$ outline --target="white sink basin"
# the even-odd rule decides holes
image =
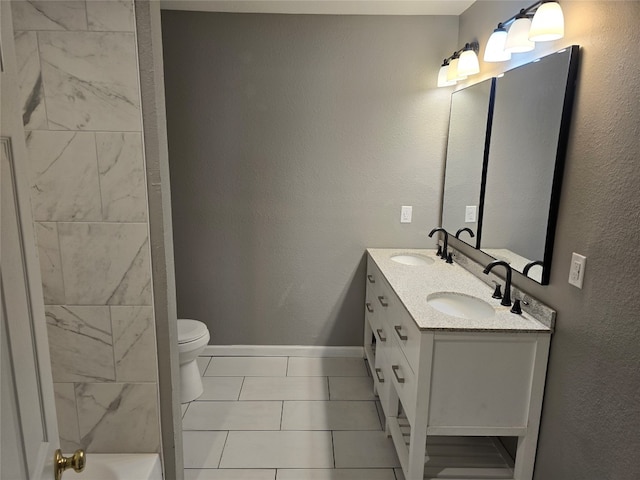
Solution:
[[[392,261],[405,265],[417,266],[428,265],[434,263],[434,261],[432,258],[420,255],[410,254],[400,254],[394,255],[391,258]]]
[[[475,319],[479,320],[491,317],[495,314],[494,308],[486,302],[476,297],[454,292],[439,292],[428,295],[427,301],[429,305],[441,312],[455,317],[469,319]]]

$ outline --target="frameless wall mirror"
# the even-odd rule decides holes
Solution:
[[[459,239],[475,247],[481,235],[478,227],[482,210],[482,198],[481,193],[483,169],[491,128],[491,110],[495,79],[490,79],[457,91],[452,94],[445,174],[445,185],[443,198],[442,227],[451,234],[459,232]],[[469,228],[470,232],[460,230]]]
[[[475,233],[474,239],[464,231],[459,238],[495,258],[509,262],[513,269],[525,274],[541,284],[548,284],[561,185],[577,72],[578,46],[573,46],[507,72],[501,78],[488,80],[453,93],[451,111],[443,198],[442,225],[452,236],[466,226]]]
[[[577,70],[578,46],[573,46],[507,72],[503,77],[496,80],[496,85],[492,132],[487,165],[480,249],[495,258],[508,261],[514,269],[543,284],[548,284],[562,177]]]

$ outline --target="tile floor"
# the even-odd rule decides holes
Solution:
[[[363,359],[354,358],[256,357],[199,357],[198,362],[203,379],[204,393],[198,400],[182,406],[185,470],[185,480],[404,480],[391,439],[384,434],[381,408],[372,392],[373,383]]]

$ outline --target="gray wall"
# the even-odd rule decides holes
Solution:
[[[441,59],[456,48],[458,17],[385,17],[226,14],[163,11],[162,18],[178,308],[178,316],[206,321],[212,335],[210,344],[362,345],[365,257],[365,247],[433,247],[435,243],[425,235],[438,223],[451,89],[436,89],[436,78]],[[414,223],[399,224],[400,205],[414,205]]]
[[[513,282],[559,311],[552,341],[535,474],[536,480],[605,479],[628,480],[640,478],[640,413],[640,340],[638,282],[640,273],[639,232],[640,196],[636,187],[640,182],[640,169],[638,165],[640,112],[640,66],[637,59],[637,46],[640,40],[636,22],[640,17],[640,2],[582,2],[561,2],[566,18],[566,37],[552,45],[539,47],[528,59],[573,43],[581,45],[581,64],[561,200],[550,284],[545,287],[517,275]],[[476,38],[484,45],[493,27],[530,2],[481,2],[469,8],[460,18],[460,41]],[[585,286],[580,291],[567,283],[571,254],[575,251],[587,256]],[[481,65],[483,75],[505,65]],[[473,252],[458,242],[464,251]]]

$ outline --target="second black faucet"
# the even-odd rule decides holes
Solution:
[[[453,262],[452,258],[452,254],[447,251],[448,247],[448,233],[444,228],[439,227],[431,230],[428,236],[431,237],[437,232],[441,232],[444,234],[443,247],[441,255],[442,259],[446,261],[447,263],[452,264]]]
[[[511,291],[512,271],[511,267],[507,262],[500,260],[496,260],[491,262],[487,265],[483,271],[484,274],[488,274],[494,267],[499,265],[505,267],[506,271],[505,290],[504,294],[502,298],[501,305],[506,306],[511,306]]]

